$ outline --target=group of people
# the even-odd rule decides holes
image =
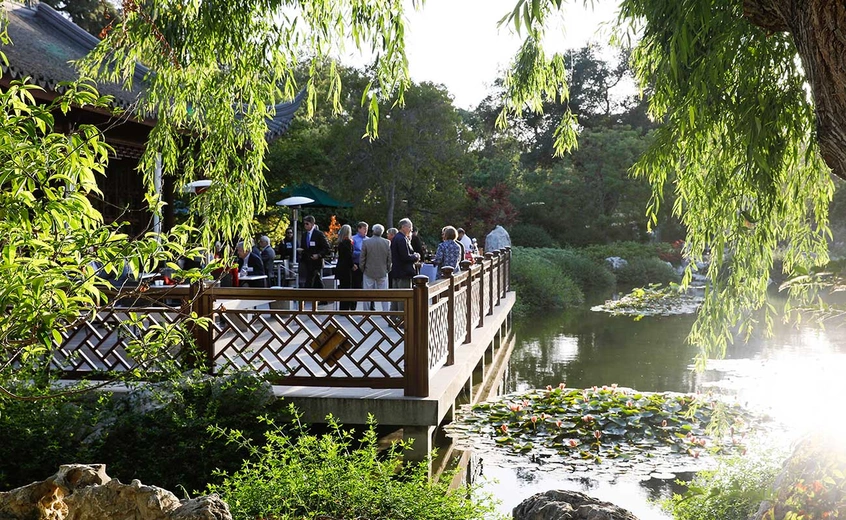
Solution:
[[[426,256],[426,247],[414,228],[411,219],[403,218],[399,223],[399,227],[386,229],[382,224],[374,224],[371,229],[367,222],[358,222],[355,226],[355,232],[349,224],[342,225],[338,233],[335,275],[339,288],[381,289],[394,288],[410,288],[414,277],[418,274],[420,264]],[[326,235],[318,228],[312,215],[303,218],[303,231],[295,250],[293,229],[287,229],[283,240],[273,249],[267,236],[261,236],[251,251],[241,241],[236,246],[239,268],[249,267],[252,274],[267,274],[269,279],[274,270],[274,259],[293,260],[296,254],[299,261],[300,286],[308,288],[323,288],[323,272],[325,260],[331,255],[331,247]],[[451,267],[458,272],[461,260],[470,259],[476,251],[474,241],[465,234],[463,229],[447,226],[442,229],[442,240],[434,256],[439,278],[443,276],[443,268]],[[356,302],[340,302],[340,310],[355,310]],[[399,310],[399,306],[394,304],[391,310]],[[383,311],[387,305],[383,302]]]

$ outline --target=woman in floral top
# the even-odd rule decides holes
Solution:
[[[456,273],[459,269],[459,263],[462,258],[462,246],[456,241],[457,233],[455,228],[451,226],[447,226],[442,229],[443,240],[438,246],[435,257],[434,263],[438,268],[438,278],[443,278],[442,268],[446,267],[453,267]]]

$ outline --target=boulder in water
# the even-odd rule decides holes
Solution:
[[[603,502],[580,492],[561,490],[551,490],[546,492],[536,494],[520,503],[512,512],[513,520],[639,520],[631,512],[609,503]]]

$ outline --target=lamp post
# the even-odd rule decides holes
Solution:
[[[299,279],[297,256],[297,231],[298,211],[302,205],[306,205],[314,202],[314,199],[298,196],[293,196],[280,200],[275,205],[286,206],[293,208],[294,235],[293,240],[293,261],[292,265],[294,274],[294,287],[298,287]]]

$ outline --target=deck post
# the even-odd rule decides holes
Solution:
[[[444,278],[449,279],[449,288],[447,294],[448,301],[447,306],[448,343],[447,341],[448,350],[447,359],[444,366],[450,366],[454,364],[455,360],[455,275],[453,267],[447,266],[442,268]]]
[[[494,257],[495,269],[495,274],[497,281],[496,285],[497,289],[495,296],[493,295],[496,302],[496,306],[499,306],[500,304],[502,293],[502,264],[503,266],[502,258],[502,254],[501,250],[497,250],[493,252]]]
[[[472,334],[471,332],[473,328],[472,319],[472,310],[474,303],[472,300],[472,291],[473,273],[471,269],[471,263],[467,260],[462,260],[460,265],[462,272],[468,272],[468,276],[466,280],[467,302],[466,311],[465,315],[458,318],[466,321],[466,333],[463,340],[463,344],[471,343],[472,339]]]
[[[511,246],[506,246],[504,249],[506,254],[506,258],[505,285],[503,293],[506,294],[510,289],[511,273],[511,269],[512,251]]]
[[[190,330],[195,342],[195,347],[198,352],[198,356],[189,356],[188,362],[205,370],[209,375],[214,375],[215,370],[213,358],[213,326],[210,325],[205,329],[195,324],[191,324]],[[213,307],[213,297],[204,290],[202,281],[198,281],[190,285],[189,292],[190,312],[195,313],[198,318],[214,319],[212,311]]]
[[[487,296],[489,304],[488,315],[492,315],[494,312],[494,290],[493,286],[494,266],[494,255],[490,252],[485,252],[485,258],[487,262],[488,272],[488,286],[489,288]]]
[[[411,449],[403,452],[403,459],[406,464],[411,463],[418,463],[428,461],[428,477],[432,479],[432,462],[430,456],[433,446],[433,437],[435,426],[403,426],[403,441],[408,442],[412,442]]]
[[[429,395],[429,301],[428,292],[428,277],[419,275],[414,278],[412,283],[413,293],[411,305],[407,305],[405,313],[407,318],[406,326],[405,377],[405,387],[404,392],[405,396],[425,397]]]
[[[484,261],[480,262],[479,277],[480,290],[479,293],[479,322],[475,325],[478,327],[484,327],[484,314],[485,316],[484,307],[484,302],[486,301],[485,290],[485,266]]]

